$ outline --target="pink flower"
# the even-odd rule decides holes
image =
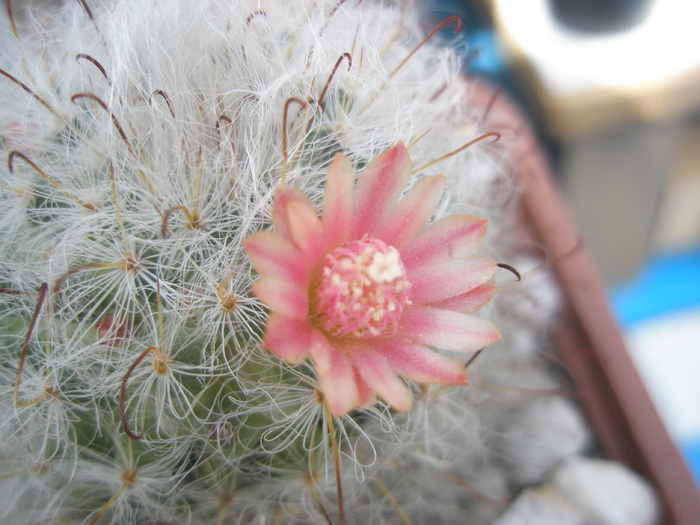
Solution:
[[[472,256],[481,244],[486,230],[486,220],[465,215],[453,215],[429,224],[432,215],[444,191],[444,176],[438,175],[422,179],[401,196],[411,174],[411,162],[404,144],[400,143],[368,162],[355,184],[353,169],[347,158],[339,152],[331,163],[320,218],[313,204],[297,189],[279,188],[275,195],[272,222],[275,230],[259,232],[245,241],[246,250],[261,277],[253,286],[253,293],[271,309],[263,346],[292,365],[312,358],[325,401],[336,418],[372,402],[376,394],[398,411],[406,411],[412,406],[412,394],[401,377],[421,383],[467,385],[467,374],[463,363],[433,350],[474,351],[500,339],[498,328],[491,322],[471,315],[490,299],[496,288],[491,280],[497,264],[490,259]]]

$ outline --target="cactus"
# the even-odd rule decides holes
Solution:
[[[5,523],[402,523],[489,521],[499,509],[506,490],[502,473],[489,467],[476,394],[467,385],[466,365],[480,348],[497,340],[504,313],[491,304],[473,315],[495,293],[495,261],[471,255],[484,237],[486,218],[492,221],[483,251],[495,259],[508,249],[510,179],[507,174],[508,139],[484,127],[484,109],[470,104],[456,51],[417,27],[413,9],[349,0],[230,2],[82,1],[26,7],[7,1],[9,26],[18,46],[2,63],[2,124],[0,242],[1,512]],[[365,258],[359,271],[380,301],[349,320],[334,317],[339,305],[330,284],[318,284],[321,265],[331,273],[342,267],[342,253]],[[455,231],[454,220],[469,231],[447,246],[439,263],[406,263],[418,240]],[[360,205],[366,209],[355,239],[343,229]],[[287,291],[303,303],[289,314]],[[525,321],[510,320],[510,331],[526,331]],[[394,245],[376,239],[381,224]],[[394,300],[385,318],[375,308]],[[392,227],[386,225],[385,209],[394,209]],[[342,308],[354,306],[358,297],[348,295]],[[438,27],[456,28],[459,20],[449,19]],[[297,261],[305,276],[291,279]]]

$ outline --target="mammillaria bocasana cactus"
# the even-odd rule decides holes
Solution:
[[[25,3],[7,1],[7,32],[17,44],[2,60],[0,249],[1,512],[6,523],[406,523],[431,518],[457,524],[468,512],[478,522],[492,518],[505,492],[503,479],[490,472],[465,364],[504,332],[497,308],[475,314],[497,290],[494,259],[505,253],[508,210],[507,139],[484,126],[485,108],[471,105],[454,50],[433,45],[434,36],[418,29],[412,7],[350,0],[281,1],[144,1]],[[484,216],[492,220],[483,256],[474,256],[487,231]],[[511,315],[509,329],[516,334],[526,322]],[[460,21],[450,18],[439,27],[456,28]]]

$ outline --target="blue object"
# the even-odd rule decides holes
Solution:
[[[700,487],[700,439],[694,440],[682,440],[678,445],[680,450],[689,466],[698,487]]]
[[[656,316],[674,311],[700,306],[700,248],[689,251],[656,257],[647,263],[637,278],[632,282],[613,288],[610,294],[612,305],[623,328],[628,328],[640,322]]]
[[[466,62],[466,73],[470,75],[486,77],[501,84],[504,79],[507,69],[498,49],[497,40],[489,21],[485,19],[483,9],[479,9],[471,2],[463,0],[433,0],[423,7],[427,18],[431,20],[431,24],[444,20],[451,16],[459,16],[462,23],[461,36],[459,40],[460,47],[467,47],[464,56]],[[454,26],[450,24],[441,31],[448,42],[453,36]]]
[[[501,57],[498,51],[496,39],[492,30],[488,29],[478,29],[466,35],[467,44],[469,51],[474,50],[476,53],[475,57],[469,61],[469,74],[481,74],[494,77],[504,74],[505,67]]]
[[[659,256],[649,261],[634,281],[614,288],[610,293],[611,305],[623,329],[628,329],[656,317],[692,308],[700,307],[700,248],[680,253]],[[687,463],[699,488],[700,486],[700,435],[696,438],[678,440],[677,444]]]

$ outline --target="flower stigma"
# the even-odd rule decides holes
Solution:
[[[338,337],[349,335],[359,337],[369,337],[395,334],[404,306],[411,303],[409,299],[411,285],[406,278],[406,272],[398,251],[377,238],[366,236],[359,240],[347,242],[326,255],[323,261],[318,284],[312,288],[311,301],[312,316],[317,325],[331,335]]]

